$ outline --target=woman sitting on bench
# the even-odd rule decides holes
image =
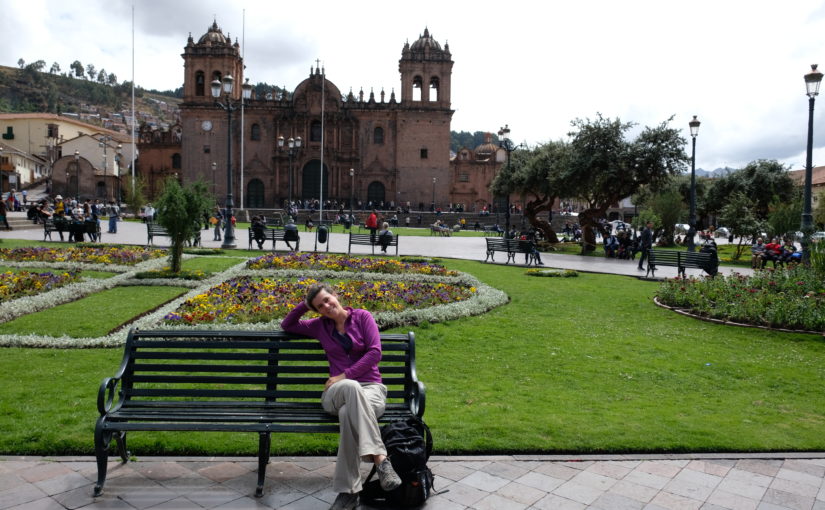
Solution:
[[[376,465],[381,487],[387,491],[397,488],[402,483],[386,455],[377,420],[384,412],[386,404],[386,388],[382,383],[378,363],[381,358],[381,342],[377,325],[370,311],[342,306],[331,287],[323,283],[315,283],[308,288],[305,301],[297,304],[280,323],[283,330],[313,337],[319,341],[327,356],[330,376],[321,397],[321,402],[325,411],[339,417],[340,427],[339,446],[333,481],[333,490],[339,493],[330,510],[354,509],[358,503],[358,494],[362,488],[359,461],[372,462]],[[320,318],[300,319],[309,309],[320,314]]]

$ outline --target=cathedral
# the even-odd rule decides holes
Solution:
[[[427,208],[452,202],[451,189],[454,178],[450,159],[451,87],[452,61],[449,46],[438,43],[427,30],[411,44],[404,44],[399,62],[401,85],[399,93],[350,92],[344,95],[316,64],[291,93],[277,90],[244,101],[244,121],[241,127],[240,111],[227,112],[212,96],[211,84],[231,74],[234,83],[229,102],[232,106],[241,102],[245,68],[239,44],[223,34],[216,22],[197,41],[190,36],[184,50],[184,95],[180,110],[180,123],[161,141],[173,143],[166,150],[173,159],[174,173],[186,183],[200,178],[207,182],[220,202],[227,192],[227,157],[231,152],[232,190],[236,208],[281,208],[287,200],[337,200],[348,204],[351,197],[366,203]],[[150,135],[141,133],[141,159],[148,164],[152,156]],[[178,142],[181,153],[172,154]],[[219,102],[228,103],[223,92]]]

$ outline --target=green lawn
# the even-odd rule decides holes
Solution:
[[[582,274],[577,278],[538,278],[525,276],[525,269],[449,259],[448,267],[468,272],[511,295],[511,302],[482,316],[407,328],[416,332],[419,378],[427,384],[426,420],[432,428],[438,453],[758,451],[825,450],[825,363],[825,344],[821,336],[783,333],[718,325],[686,318],[655,306],[650,300],[657,284],[628,277]],[[101,379],[115,373],[121,357],[121,349],[58,350],[6,348],[0,358],[0,454],[91,454],[97,391]],[[140,456],[152,454],[253,454],[258,440],[253,434],[131,433],[129,442],[132,452]],[[273,454],[334,453],[338,439],[332,434],[283,434],[273,439]],[[76,316],[105,315],[112,296],[93,304],[80,305]],[[131,286],[121,298],[140,292]]]

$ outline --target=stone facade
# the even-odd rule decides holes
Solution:
[[[244,71],[240,48],[214,23],[197,42],[190,36],[184,51],[184,101],[181,106],[181,171],[185,183],[200,178],[209,183],[221,203],[227,191],[227,154],[231,152],[233,194],[236,207],[257,208],[281,207],[289,195],[294,199],[336,199],[347,203],[350,197],[387,206],[410,203],[413,208],[428,207],[433,199],[441,205],[456,201],[452,195],[452,174],[450,158],[451,86],[452,62],[448,44],[443,47],[426,31],[414,42],[403,46],[399,67],[401,78],[400,98],[394,92],[343,94],[317,64],[291,94],[273,91],[246,101],[242,134],[237,110],[231,113],[231,151],[228,146],[229,112],[215,104],[210,92],[210,83],[231,74],[235,83],[231,103],[240,103]],[[278,137],[302,139],[302,147],[290,156],[289,150],[279,148]],[[149,147],[141,145],[141,172],[145,174]],[[241,139],[243,143],[243,162],[239,164]]]

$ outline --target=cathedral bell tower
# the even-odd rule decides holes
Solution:
[[[399,63],[399,69],[401,76],[401,105],[408,107],[438,108],[449,110],[451,105],[450,94],[451,75],[453,63],[449,49],[449,45],[445,44],[444,49],[431,35],[426,27],[424,33],[412,45],[406,43],[402,51],[402,57]]]
[[[240,86],[243,82],[243,63],[240,52],[240,47],[237,41],[233,44],[228,33],[225,37],[215,21],[205,34],[195,43],[190,34],[182,56],[184,60],[184,87],[183,100],[187,103],[212,103],[211,84],[215,79],[220,80],[228,74],[232,76],[236,85],[232,93],[233,99],[240,100],[242,91]]]

